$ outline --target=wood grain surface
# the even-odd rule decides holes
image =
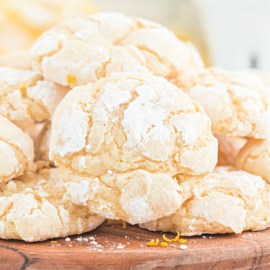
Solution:
[[[146,242],[153,238],[163,239],[161,233],[154,233],[128,225],[125,230],[122,225],[118,224],[110,225],[106,223],[93,232],[79,236],[74,236],[69,239],[58,239],[51,241],[36,243],[26,243],[19,241],[0,241],[0,270],[10,269],[14,270],[21,269],[71,269],[73,270],[80,269],[188,269],[196,270],[213,269],[270,269],[270,230],[259,232],[248,232],[241,235],[207,236],[187,238],[187,250],[181,250],[178,243],[170,243],[167,248],[161,247],[147,247]],[[174,238],[174,234],[166,234],[166,236]]]

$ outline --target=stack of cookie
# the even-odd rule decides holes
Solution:
[[[128,17],[117,13],[101,13],[67,22],[44,33],[27,55],[15,55],[0,59],[1,103],[0,159],[4,165],[0,168],[1,190],[0,237],[37,241],[90,231],[95,228],[107,218],[121,220],[152,230],[179,232],[183,235],[198,235],[204,233],[240,233],[245,230],[261,230],[270,226],[270,213],[269,186],[260,176],[236,169],[238,151],[248,139],[268,139],[270,132],[269,118],[270,112],[267,81],[262,79],[251,79],[245,74],[231,73],[215,68],[205,68],[199,55],[193,46],[176,38],[173,34],[161,25],[141,19]],[[219,160],[223,160],[223,165],[235,165],[234,167],[216,166],[218,157],[218,139],[220,152]],[[228,151],[227,145],[231,145],[234,151]]]

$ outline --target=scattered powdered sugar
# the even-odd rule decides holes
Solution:
[[[108,170],[107,172],[110,176],[111,174],[112,176],[113,172],[112,170]]]
[[[214,238],[210,235],[203,235],[202,238],[205,239],[211,239]]]
[[[246,239],[250,239],[255,237],[255,234],[250,233],[246,234],[248,233],[244,234],[241,236],[241,238]]]
[[[180,250],[186,250],[188,248],[187,245],[180,245],[179,249],[180,247]]]
[[[82,237],[78,237],[76,240],[79,242],[82,242],[83,238]]]
[[[126,245],[122,245],[121,243],[119,244],[118,244],[116,248],[118,249],[122,249],[126,247]]]

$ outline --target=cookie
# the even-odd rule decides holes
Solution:
[[[239,137],[229,137],[222,135],[215,135],[218,140],[218,165],[221,166],[236,166],[236,162],[238,155],[240,151],[244,146],[247,143],[247,139]]]
[[[257,138],[261,139],[270,137],[270,125],[268,120],[270,116],[270,100],[269,93],[263,83],[255,83],[259,80],[251,79],[249,83],[236,73],[223,71],[219,69],[212,68],[212,69],[205,69],[198,72],[194,71],[194,73],[191,77],[187,76],[186,80],[188,83],[186,89],[189,93],[190,97],[199,102],[204,108],[211,120],[213,125],[212,127],[214,134],[236,137],[240,137]]]
[[[33,139],[35,147],[35,160],[44,159],[47,154],[42,157],[40,148],[42,139],[44,135],[45,129],[50,122],[55,109],[58,104],[63,97],[67,93],[68,89],[43,79],[38,73],[28,69],[17,68],[17,66],[21,68],[19,57],[16,62],[16,57],[10,56],[10,66],[16,66],[16,68],[5,66],[0,67],[0,81],[1,85],[0,94],[0,114],[6,117],[18,126]]]
[[[85,174],[89,176],[100,176],[106,174],[109,169],[117,173],[123,173],[138,169],[142,169],[151,172],[160,172],[173,176],[177,174],[185,174],[198,175],[211,172],[217,163],[217,142],[211,132],[211,123],[201,107],[178,88],[164,79],[150,74],[132,73],[119,73],[95,83],[75,88],[67,94],[57,108],[53,118],[50,155],[52,160],[59,166],[70,168],[77,174]]]
[[[211,132],[210,121],[201,108],[184,93],[175,86],[162,78],[147,74],[133,74],[120,73],[92,84],[78,87],[69,92],[56,109],[53,120],[50,149],[50,157],[62,171],[68,188],[67,195],[75,204],[89,204],[90,210],[107,218],[116,219],[122,219],[133,224],[152,219],[155,215],[161,217],[175,211],[180,205],[182,195],[177,193],[179,188],[173,177],[178,173],[189,174],[204,174],[213,170],[217,161],[217,142]]]
[[[197,51],[190,43],[186,43],[178,39],[174,34],[164,27],[158,24],[138,18],[129,17],[119,13],[98,13],[92,15],[87,18],[80,18],[62,24],[46,32],[39,38],[30,51],[33,68],[39,72],[47,79],[64,86],[76,86],[88,83],[94,83],[97,79],[109,76],[114,70],[124,72],[130,72],[134,71],[134,65],[124,65],[126,56],[134,62],[141,65],[154,74],[168,79],[177,85],[179,74],[191,66],[199,67],[203,67],[202,61]],[[119,50],[116,57],[115,50]],[[108,71],[108,65],[111,67]]]
[[[270,141],[268,140],[256,140],[252,139],[247,142],[247,144],[241,150],[237,158],[236,163],[237,167],[247,171],[254,174],[261,176],[262,178],[268,182],[270,182]]]
[[[53,238],[64,237],[75,234],[79,234],[93,230],[103,222],[105,219],[90,212],[88,208],[83,206],[78,207],[68,200],[63,198],[65,190],[63,182],[60,173],[57,169],[47,169],[41,171],[37,174],[33,173],[28,173],[15,181],[11,181],[7,184],[0,185],[0,210],[1,214],[0,221],[0,238],[5,239],[19,239],[28,242],[42,241]]]
[[[0,170],[0,183],[8,181],[23,174],[27,170],[31,169],[33,167],[34,153],[34,147],[32,139],[19,128],[7,119],[0,115]]]
[[[216,171],[193,185],[193,195],[189,197],[173,215],[157,220],[139,225],[143,228],[155,231],[174,232],[179,231],[182,236],[189,236],[205,234],[230,233],[240,233],[247,230],[255,231],[264,229],[270,226],[269,193],[270,189],[268,184],[260,177],[243,171],[239,171],[230,167],[217,167]]]
[[[0,114],[8,118],[19,126],[23,128],[35,123],[50,119],[58,103],[66,93],[67,89],[43,79],[38,73],[30,70],[25,70],[7,67],[0,67],[0,82],[1,86],[0,93]]]
[[[79,206],[88,206],[89,210],[102,216],[110,219],[119,220],[123,220],[129,223],[134,224],[145,222],[174,213],[179,207],[189,193],[181,188],[175,179],[167,174],[158,172],[150,172],[142,169],[138,169],[124,173],[116,173],[110,170],[105,174],[99,177],[90,177],[85,174],[80,174],[68,168],[62,168],[63,176],[66,182],[66,188],[65,199]]]

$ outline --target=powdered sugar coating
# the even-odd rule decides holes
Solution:
[[[82,173],[91,176],[100,176],[111,170],[117,173],[121,173],[137,169],[142,169],[152,172],[159,171],[173,176],[180,173],[196,175],[211,172],[216,163],[217,155],[217,143],[211,132],[210,121],[198,104],[192,101],[179,89],[165,80],[151,75],[144,74],[127,74],[121,73],[98,82],[94,85],[88,85],[75,88],[67,95],[57,108],[53,121],[51,144],[51,157],[58,165],[70,167],[78,173]],[[85,167],[79,167],[81,157],[85,157]]]

